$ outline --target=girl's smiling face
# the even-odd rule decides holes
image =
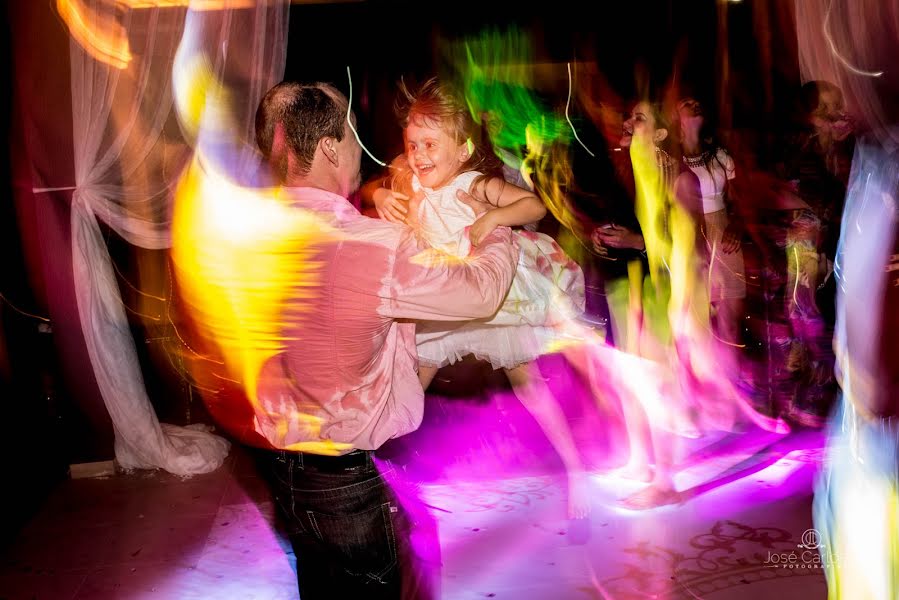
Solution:
[[[622,136],[618,144],[623,148],[630,148],[634,138],[639,138],[651,144],[661,141],[665,137],[657,127],[653,113],[652,107],[646,102],[641,101],[634,106],[631,112],[623,123],[622,130]]]
[[[434,189],[448,184],[456,175],[461,167],[468,159],[470,155],[465,142],[459,142],[435,122],[421,118],[412,118],[404,131],[404,137],[407,161],[422,186]]]

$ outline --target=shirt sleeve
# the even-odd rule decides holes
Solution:
[[[410,231],[401,238],[397,248],[387,313],[393,318],[431,320],[466,320],[490,317],[497,311],[507,294],[516,270],[519,250],[513,241],[511,229],[500,227],[495,230],[469,257],[459,258],[421,244]]]

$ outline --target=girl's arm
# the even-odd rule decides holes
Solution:
[[[731,254],[740,249],[743,232],[742,224],[746,221],[743,213],[745,206],[740,204],[740,199],[738,189],[739,184],[735,185],[736,177],[736,171],[734,159],[724,150],[724,161],[719,161],[725,172],[726,180],[724,192],[724,200],[729,220],[729,224],[722,237],[722,251],[726,254]]]
[[[493,177],[488,179],[476,182],[471,191],[473,196],[484,199],[491,205],[496,207],[482,215],[471,227],[469,234],[472,244],[477,245],[498,226],[517,226],[537,222],[546,215],[547,209],[541,200],[530,191],[509,183],[499,177]]]
[[[499,177],[493,177],[476,182],[473,195],[477,197],[484,197],[488,203],[497,207],[489,212],[497,222],[497,226],[518,226],[536,222],[542,219],[547,214],[547,209],[543,203],[533,192],[510,183]]]

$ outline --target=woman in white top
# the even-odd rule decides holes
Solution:
[[[728,214],[728,193],[736,174],[733,158],[723,149],[712,142],[712,138],[704,135],[705,118],[700,103],[694,99],[687,97],[678,102],[675,123],[680,135],[682,159],[686,168],[694,175],[698,183],[701,206],[694,207],[697,213],[702,212],[701,219],[697,216],[701,244],[707,253],[707,281],[717,335],[727,344],[740,345],[740,320],[743,315],[743,301],[746,295],[746,287],[743,256],[740,237],[731,225]]]

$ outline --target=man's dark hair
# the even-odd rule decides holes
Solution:
[[[343,139],[347,108],[347,101],[335,87],[324,83],[302,84],[294,82],[281,82],[268,91],[257,109],[255,123],[257,144],[264,157],[275,166],[282,178],[286,173],[286,156],[272,156],[274,137],[276,125],[280,122],[283,126],[287,144],[297,159],[302,173],[307,173],[311,167],[318,141],[325,137],[332,137],[339,141]]]

